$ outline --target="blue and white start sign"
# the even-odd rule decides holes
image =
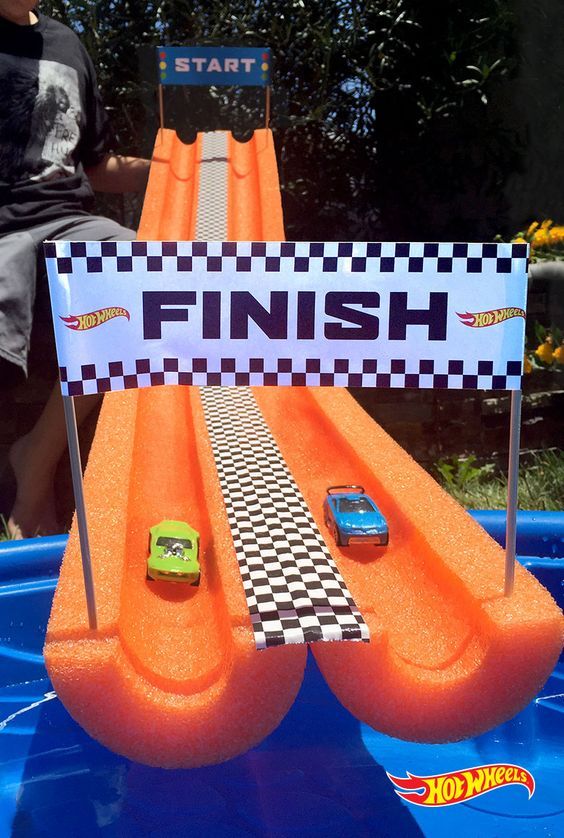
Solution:
[[[484,389],[520,389],[523,358],[528,246],[521,244],[234,242],[48,242],[45,248],[63,395],[77,395],[161,384],[216,385],[267,385]]]
[[[269,86],[271,77],[271,54],[269,48],[234,47],[157,47],[160,84],[166,85]]]

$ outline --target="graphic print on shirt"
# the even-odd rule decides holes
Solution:
[[[5,182],[43,181],[74,174],[75,170],[73,155],[79,141],[82,116],[77,72],[74,68],[52,61],[0,55],[0,76],[3,80],[0,107],[0,179]]]

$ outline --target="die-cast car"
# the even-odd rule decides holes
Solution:
[[[200,583],[199,545],[199,533],[185,522],[170,520],[164,520],[150,528],[149,556],[147,562],[147,577],[154,580],[162,581],[183,582],[196,586]]]
[[[365,543],[383,546],[388,544],[389,532],[386,520],[374,501],[366,493],[362,486],[355,485],[329,486],[323,505],[324,521],[331,532],[338,546],[347,546],[358,543]]]

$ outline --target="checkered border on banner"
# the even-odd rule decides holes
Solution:
[[[369,640],[369,630],[330,554],[307,506],[276,444],[249,388],[203,388],[200,393],[252,623],[257,649],[278,645],[341,640]]]
[[[220,359],[219,368],[211,370],[206,358],[194,358],[183,370],[179,365],[187,363],[176,358],[165,359],[162,364],[146,359],[135,360],[135,369],[125,370],[122,361],[109,362],[102,367],[92,364],[82,365],[80,379],[69,378],[66,366],[59,369],[63,394],[73,396],[150,386],[169,384],[208,386],[234,385],[253,386],[318,386],[406,388],[469,389],[505,390],[518,383],[522,373],[521,359],[507,362],[501,374],[495,373],[492,361],[480,361],[468,369],[463,360],[450,360],[438,369],[438,362],[431,360],[420,360],[417,372],[407,372],[405,359],[397,359],[386,365],[376,360],[364,360],[360,371],[351,370],[349,360],[344,358],[331,362],[331,369],[323,369],[320,359],[293,360],[288,358],[279,358],[275,368],[266,369],[264,358],[251,358],[243,370],[238,368],[235,358]]]
[[[51,242],[45,245],[45,256],[56,260],[58,274],[72,274],[76,260],[81,271],[93,274],[103,272],[103,259],[116,258],[116,271],[125,273],[140,269],[150,272],[163,270],[163,258],[175,258],[175,270],[180,273],[203,267],[209,272],[221,272],[226,261],[240,273],[251,272],[253,261],[261,260],[261,267],[267,273],[287,272],[306,273],[315,266],[330,274],[343,268],[342,260],[348,260],[351,273],[365,273],[368,269],[386,273],[401,270],[411,274],[421,273],[430,262],[436,273],[450,273],[456,268],[471,274],[482,272],[486,262],[494,262],[497,274],[512,272],[513,260],[527,260],[527,244],[463,243],[361,243],[227,242],[127,242],[129,253],[123,256],[123,243],[112,242],[90,243],[78,242],[70,243],[70,257],[57,255],[61,243]]]

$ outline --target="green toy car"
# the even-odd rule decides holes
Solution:
[[[169,520],[165,520],[150,528],[150,534],[149,555],[147,565],[147,578],[162,581],[183,582],[196,586],[200,583],[199,544],[199,533],[185,522]]]

